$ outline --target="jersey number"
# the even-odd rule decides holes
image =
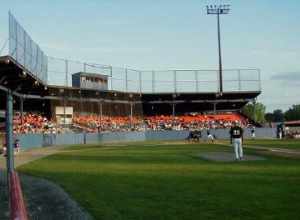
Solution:
[[[240,131],[238,130],[233,130],[233,134],[236,135],[240,135]]]

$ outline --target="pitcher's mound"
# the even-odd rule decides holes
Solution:
[[[198,156],[201,158],[207,160],[223,162],[227,162],[236,161],[235,158],[235,156],[233,152],[232,153],[226,152],[209,152],[207,153],[202,153]],[[250,155],[244,155],[244,157],[242,161],[258,161],[265,160],[265,158],[260,156]]]

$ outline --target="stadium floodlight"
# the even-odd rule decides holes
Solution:
[[[228,5],[222,5],[216,6],[218,5],[213,5],[207,6],[207,14],[213,14],[217,15],[224,14],[228,14],[230,10],[230,5],[226,4]]]
[[[219,61],[219,92],[222,96],[223,91],[223,87],[222,66],[222,62],[221,47],[221,43],[220,24],[220,15],[225,14],[229,14],[230,9],[230,5],[226,4],[224,5],[208,5],[206,6],[207,14],[210,15],[217,15],[217,19],[218,37],[218,43]]]

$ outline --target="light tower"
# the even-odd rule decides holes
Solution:
[[[228,5],[207,5],[206,7],[208,16],[209,15],[217,15],[217,20],[218,38],[218,44],[219,62],[219,92],[221,96],[223,92],[223,83],[222,70],[222,60],[221,47],[221,43],[220,24],[220,15],[225,14],[229,14],[230,9],[230,5],[226,4]]]

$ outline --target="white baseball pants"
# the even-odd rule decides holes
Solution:
[[[235,153],[236,159],[241,159],[243,156],[242,139],[240,138],[233,138],[233,145]]]

